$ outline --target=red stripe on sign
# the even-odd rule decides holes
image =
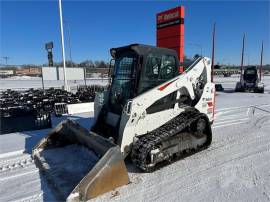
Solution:
[[[163,85],[164,86],[159,87],[158,90],[162,91],[171,84],[175,81],[178,79],[176,79],[172,81]]]
[[[207,105],[208,103],[208,107],[213,107],[213,102],[208,102]]]

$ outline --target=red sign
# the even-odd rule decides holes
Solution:
[[[176,50],[178,54],[178,58],[180,62],[183,62],[184,52],[184,8],[185,7],[181,6],[156,14],[157,42],[157,46],[160,47],[168,48]]]
[[[184,19],[181,15],[181,7],[176,7],[178,8],[171,9],[161,13],[157,14],[157,27],[158,29],[161,28],[168,26],[174,25],[177,24],[182,24],[184,23]],[[184,12],[183,9],[182,12]]]

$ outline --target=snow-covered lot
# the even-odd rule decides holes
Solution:
[[[42,79],[39,77],[31,77],[23,76],[25,77],[19,76],[21,77],[15,77],[3,79],[0,79],[0,91],[7,90],[5,89],[23,90],[31,88],[42,88]],[[62,80],[48,80],[44,81],[44,87],[47,88],[53,87],[56,88],[60,88],[64,85],[64,81]],[[90,78],[86,80],[86,84],[89,85],[107,85],[108,83],[108,79],[104,78],[105,79],[99,78]],[[85,85],[85,81],[83,80],[68,80],[68,85],[71,87],[75,87],[79,85]]]
[[[152,173],[142,173],[134,166],[130,162],[126,162],[131,183],[99,197],[95,201],[210,201],[270,201],[270,103],[270,78],[265,77],[265,82],[266,86],[264,94],[244,93],[234,93],[232,91],[238,78],[217,78],[216,81],[222,83],[225,88],[225,92],[218,93],[216,99],[216,108],[215,121],[213,125],[213,141],[211,146],[206,150],[174,163]],[[42,176],[39,172],[30,156],[33,147],[49,130],[44,130],[9,134],[0,136],[0,201],[53,201],[54,197]],[[89,129],[91,120],[93,113],[88,113],[68,117],[76,120]],[[53,121],[54,125],[61,120],[55,118]]]

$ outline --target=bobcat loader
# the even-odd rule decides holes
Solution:
[[[245,92],[245,91],[257,93],[264,93],[264,83],[261,81],[259,76],[258,75],[258,71],[256,66],[250,66],[246,68],[243,75],[240,75],[240,82],[237,82],[236,84],[235,91],[238,92]]]
[[[144,45],[133,44],[123,47],[110,49],[114,62],[109,90],[96,94],[94,108],[94,123],[90,131],[69,120],[62,122],[45,137],[40,142],[33,150],[33,158],[60,200],[75,201],[86,201],[99,195],[129,183],[129,179],[124,159],[128,156],[135,165],[145,172],[150,172],[171,162],[207,148],[212,142],[211,124],[213,121],[215,97],[215,86],[211,81],[211,63],[209,58],[199,56],[183,73],[179,74],[179,62],[175,50]]]

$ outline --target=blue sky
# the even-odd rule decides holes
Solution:
[[[72,53],[72,57],[74,61],[79,62],[87,59],[98,60],[102,59],[108,61],[110,60],[109,48],[125,45],[132,43],[140,43],[152,45],[156,45],[156,35],[155,14],[164,10],[172,8],[179,5],[185,5],[185,55],[192,56],[196,53],[200,53],[200,48],[191,44],[199,44],[203,47],[203,55],[211,57],[211,36],[213,23],[216,22],[216,61],[228,64],[240,64],[241,44],[243,32],[246,32],[246,63],[254,64],[259,63],[261,41],[264,40],[265,50],[264,59],[264,63],[270,63],[269,38],[269,15],[270,5],[269,1],[149,1],[71,1],[63,0],[63,16],[70,26]],[[1,42],[0,57],[5,56],[10,56],[8,64],[42,64],[47,62],[47,55],[44,46],[45,42],[53,41],[55,48],[53,49],[55,61],[61,61],[61,47],[58,6],[58,1],[5,1],[1,0],[0,20]],[[69,60],[68,32],[65,25],[66,55]],[[2,59],[0,63],[5,63]]]

